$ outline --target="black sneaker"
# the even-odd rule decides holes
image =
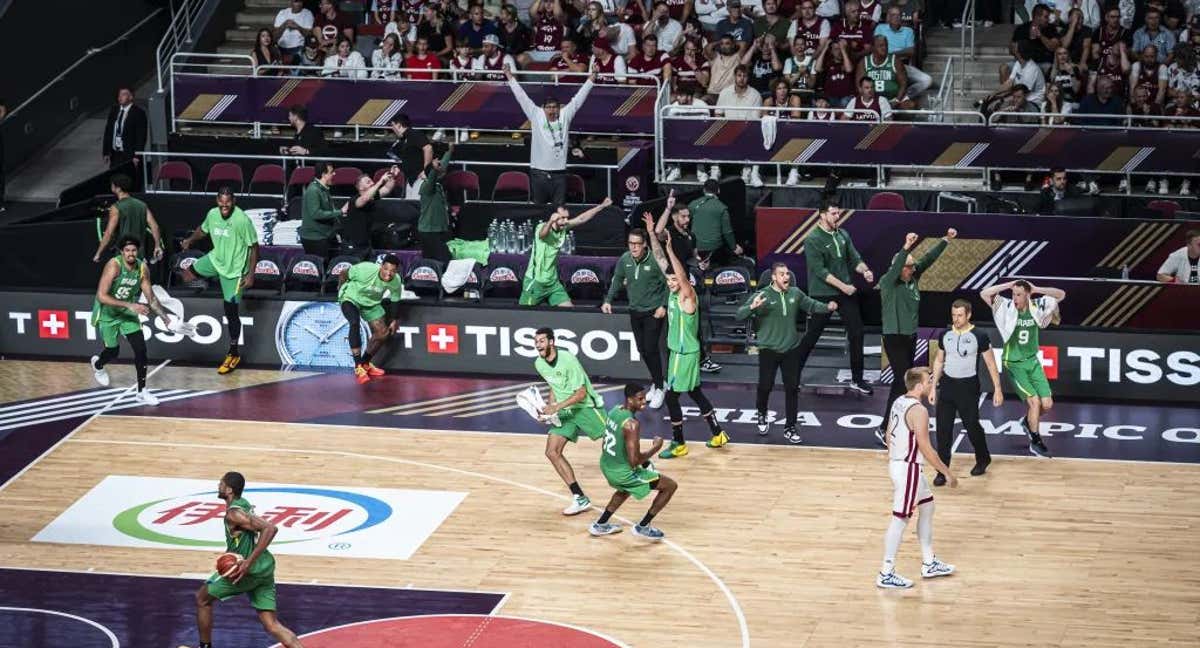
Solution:
[[[760,436],[766,436],[769,431],[770,424],[767,420],[766,415],[762,413],[757,413],[757,431]]]
[[[851,381],[849,384],[849,389],[862,395],[869,396],[873,394],[874,392],[873,388],[868,384],[862,381]]]
[[[704,373],[716,373],[721,371],[723,367],[710,359],[712,358],[707,358],[700,364],[700,371]]]
[[[980,476],[985,474],[986,470],[990,463],[990,458],[981,461],[977,461],[974,467],[970,471],[971,476]]]
[[[796,430],[795,425],[787,425],[784,429],[784,437],[790,444],[798,444],[802,443],[802,439]]]
[[[1052,455],[1043,441],[1040,434],[1034,433],[1030,438],[1029,451],[1035,456],[1046,458],[1052,458]]]
[[[946,483],[946,479],[944,475],[939,472],[933,481],[933,485],[937,487],[944,486]]]

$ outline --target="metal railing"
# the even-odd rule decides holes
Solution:
[[[936,103],[939,110],[945,110],[948,101],[953,101],[954,94],[956,57],[952,55],[947,56],[945,66],[939,84],[938,93],[935,98]],[[958,91],[960,97],[965,93],[965,89],[961,83]]]
[[[1165,130],[1179,124],[1193,124],[1200,123],[1200,117],[1192,116],[1156,116],[1123,114],[1119,115],[1107,115],[1074,113],[1066,114],[1054,114],[1004,111],[995,111],[988,116],[987,125],[1015,126],[1085,130],[1107,129],[1112,130],[1135,130],[1156,131]],[[1043,122],[1048,117],[1063,119],[1069,122],[1056,124]],[[1163,124],[1158,126],[1146,126],[1136,125],[1145,122],[1159,122]],[[1026,120],[1009,123],[998,123],[1003,118]]]
[[[171,22],[156,50],[157,91],[162,94],[165,88],[164,83],[164,76],[170,72],[164,66],[164,61],[169,63],[180,49],[182,44],[190,44],[193,40],[193,28],[199,13],[199,6],[205,0],[166,0],[172,15]]]
[[[959,83],[960,91],[965,93],[968,81],[974,76],[968,72],[969,68],[967,62],[975,60],[976,56],[975,22],[976,12],[975,0],[965,0],[960,20],[962,25],[960,32],[960,58]]]

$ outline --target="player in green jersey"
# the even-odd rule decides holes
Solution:
[[[540,327],[535,333],[535,347],[539,355],[535,362],[535,370],[549,385],[548,404],[540,413],[545,416],[557,415],[559,424],[551,427],[548,432],[545,454],[573,495],[572,504],[563,511],[563,515],[575,515],[588,509],[591,504],[576,480],[572,466],[562,454],[567,442],[575,443],[581,430],[591,440],[598,440],[604,435],[606,419],[603,400],[595,390],[581,364],[573,354],[557,348],[553,329]]]
[[[124,336],[134,352],[138,389],[136,400],[143,405],[153,406],[158,404],[157,398],[146,389],[147,365],[146,345],[139,316],[152,312],[161,317],[166,325],[171,325],[171,317],[161,306],[153,292],[146,264],[140,257],[140,238],[130,236],[120,241],[119,254],[106,263],[98,285],[91,321],[101,337],[103,348],[100,354],[91,357],[90,365],[97,383],[106,387],[111,383],[105,365],[119,355],[119,337]],[[136,302],[139,291],[145,297],[147,305]]]
[[[197,620],[200,648],[212,648],[213,603],[218,600],[224,601],[241,594],[247,594],[265,630],[286,648],[302,648],[302,644],[293,632],[280,622],[277,615],[274,558],[267,548],[277,533],[277,526],[254,514],[252,505],[241,496],[246,485],[244,476],[237,472],[227,472],[218,483],[218,497],[226,503],[224,522],[226,550],[241,557],[233,571],[225,577],[214,572],[196,594]]]
[[[664,536],[663,531],[651,526],[652,520],[668,503],[677,489],[677,482],[645,465],[662,448],[663,440],[656,436],[649,450],[643,453],[640,444],[640,425],[635,415],[646,407],[646,390],[641,385],[627,384],[624,390],[625,402],[609,411],[600,459],[601,470],[608,482],[616,490],[599,519],[590,526],[589,533],[594,536],[608,535],[621,532],[621,526],[608,520],[631,494],[640,501],[653,490],[659,491],[647,513],[633,529],[634,534],[650,540],[661,540]]]
[[[702,417],[708,424],[712,435],[706,445],[713,449],[728,444],[729,437],[717,422],[713,406],[700,389],[700,354],[698,304],[698,296],[688,277],[688,272],[671,244],[671,232],[666,230],[666,247],[655,237],[650,237],[653,255],[666,276],[669,292],[667,310],[668,327],[667,344],[669,351],[666,384],[667,391],[665,399],[669,412],[673,436],[670,446],[659,454],[659,458],[668,459],[685,456],[688,450],[683,433],[683,414],[679,399],[681,394],[687,393],[698,406]],[[653,217],[646,213],[644,218],[648,228],[653,226]]]
[[[1030,454],[1047,458],[1051,456],[1039,433],[1040,415],[1053,407],[1052,393],[1039,357],[1040,329],[1059,322],[1059,303],[1067,297],[1063,289],[1036,287],[1023,279],[985,288],[979,295],[992,309],[996,326],[1004,342],[1003,353],[1003,365],[1019,396],[1027,403],[1027,415],[1020,421],[1030,441]],[[1006,290],[1012,290],[1012,299],[999,295]]]
[[[611,198],[606,197],[604,201],[572,218],[565,207],[559,206],[546,221],[539,223],[535,228],[535,236],[518,303],[522,306],[536,306],[545,301],[551,306],[572,307],[572,303],[558,276],[558,255],[566,236],[567,231],[579,227],[593,218],[598,212],[612,204]]]
[[[259,240],[253,224],[241,209],[235,205],[235,197],[230,187],[220,187],[217,196],[217,206],[209,211],[200,226],[181,242],[181,249],[186,250],[205,236],[212,238],[213,250],[182,271],[186,280],[191,281],[198,275],[217,278],[221,286],[226,325],[230,340],[229,352],[218,369],[218,374],[226,374],[236,369],[240,362],[239,347],[241,332],[239,306],[244,289],[252,288],[255,268],[257,264]]]
[[[371,363],[372,357],[398,327],[397,310],[403,288],[403,284],[398,272],[399,260],[395,255],[388,254],[378,263],[366,261],[355,264],[340,275],[338,297],[342,312],[349,324],[349,342],[351,352],[354,358],[356,381],[363,385],[373,377],[383,376],[385,372]],[[371,330],[371,337],[363,353],[362,346],[360,320],[366,321]],[[385,308],[384,299],[385,292],[391,296]],[[387,318],[387,310],[391,311],[391,316]]]

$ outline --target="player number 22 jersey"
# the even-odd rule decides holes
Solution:
[[[888,445],[889,459],[893,461],[902,461],[910,463],[924,464],[924,459],[918,448],[915,432],[907,425],[906,416],[909,408],[920,405],[918,400],[905,395],[896,399],[889,413],[888,430]]]

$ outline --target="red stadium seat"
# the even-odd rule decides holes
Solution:
[[[386,172],[388,171],[390,167],[385,167],[377,170],[373,176],[373,182],[378,183]],[[405,177],[402,171],[395,179],[397,187],[402,187],[406,186]],[[403,197],[403,191],[399,195],[395,195],[392,197]]]
[[[228,185],[232,187],[235,192],[240,192],[244,185],[244,176],[241,167],[237,164],[229,162],[221,162],[213,165],[210,170],[206,179],[205,186],[205,191],[210,191],[214,190],[214,184],[217,187]]]
[[[307,166],[305,167],[298,167],[293,170],[290,176],[288,183],[289,189],[298,187],[300,192],[315,179],[315,167]]]
[[[501,192],[515,192],[524,194],[524,201],[530,200],[531,190],[530,179],[527,173],[520,171],[504,171],[497,179],[492,192],[492,201],[496,200],[496,195]]]
[[[880,210],[903,211],[907,208],[903,198],[900,194],[893,192],[879,192],[872,196],[867,205],[867,210]]]
[[[463,200],[478,199],[481,192],[479,179],[477,174],[471,171],[463,170],[457,170],[448,172],[443,184],[448,193],[459,191],[464,192]]]
[[[286,183],[286,178],[284,170],[282,166],[275,164],[262,164],[255,168],[250,181],[249,190],[250,193],[281,193]],[[262,185],[270,185],[265,187]]]
[[[340,167],[335,169],[332,181],[331,186],[336,187],[353,186],[364,173],[357,167]]]
[[[154,185],[157,187],[161,181],[166,181],[167,185],[167,189],[173,189],[172,181],[186,181],[187,186],[186,191],[191,191],[194,184],[193,173],[190,165],[183,161],[168,161],[160,165],[154,177]]]
[[[1174,219],[1177,212],[1181,210],[1181,206],[1178,202],[1169,200],[1155,200],[1147,203],[1147,209],[1160,212],[1165,219]]]

